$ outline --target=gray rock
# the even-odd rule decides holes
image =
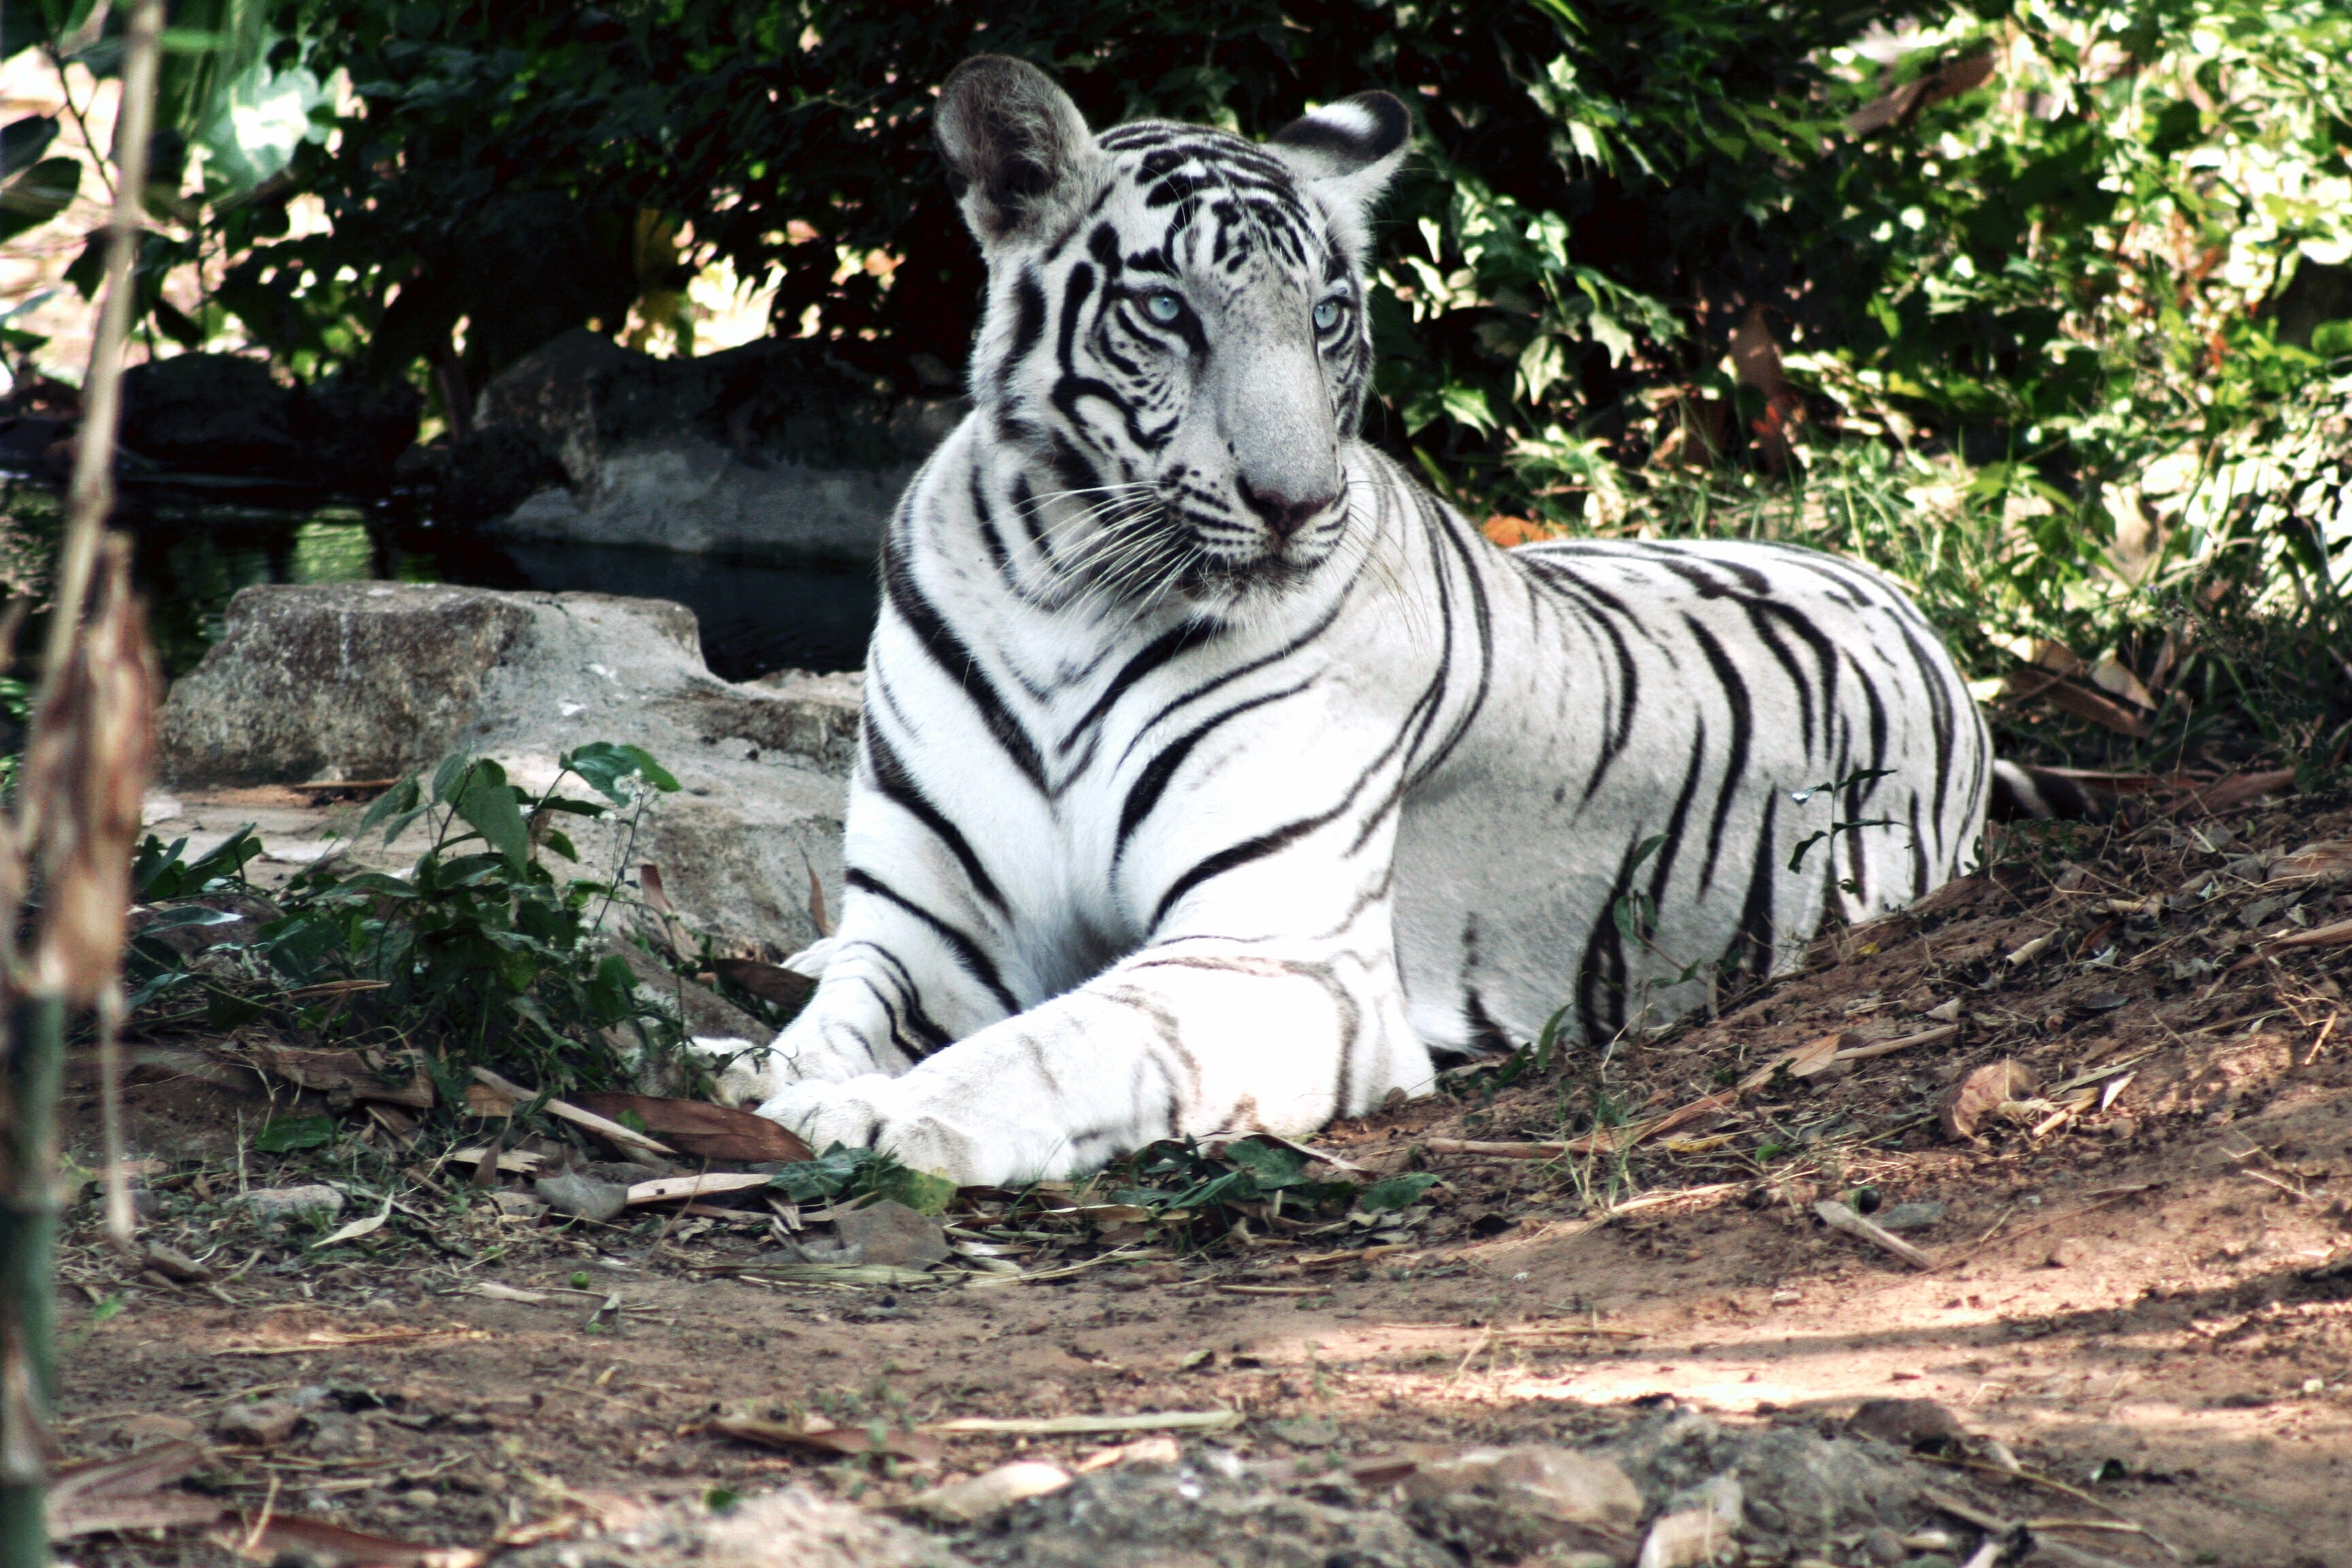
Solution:
[[[884,1199],[860,1208],[834,1210],[833,1223],[845,1262],[920,1268],[945,1259],[950,1253],[940,1222],[896,1201]]]
[[[333,376],[310,387],[279,384],[260,361],[233,355],[197,353],[146,362],[124,372],[122,443],[131,454],[168,468],[208,473],[288,479],[321,486],[378,489],[388,480],[393,461],[415,438],[422,400],[407,386],[375,387]]]
[[[574,1173],[563,1173],[537,1178],[532,1190],[548,1207],[559,1214],[594,1222],[609,1222],[626,1208],[628,1186]]]
[[[257,1402],[231,1404],[217,1414],[213,1422],[213,1433],[224,1442],[266,1447],[280,1444],[291,1435],[303,1414],[291,1403],[281,1399],[267,1399]]]
[[[537,1218],[549,1211],[550,1203],[533,1194],[509,1190],[494,1191],[489,1194],[492,1205],[501,1215],[524,1219]]]
[[[1848,1431],[1857,1436],[1874,1437],[1896,1447],[1935,1451],[1965,1439],[1967,1433],[1956,1417],[1941,1404],[1927,1398],[1881,1399],[1865,1400],[1845,1424]]]
[[[457,589],[361,584],[330,587],[246,588],[226,611],[225,633],[196,670],[175,683],[163,712],[158,773],[194,785],[297,783],[320,777],[380,778],[428,763],[454,747],[479,712],[485,682],[533,621],[532,609],[511,595]]]
[[[362,584],[248,587],[230,603],[225,634],[196,670],[174,684],[163,713],[158,773],[181,787],[393,777],[460,749],[498,757],[516,782],[536,788],[554,780],[558,753],[593,740],[635,743],[653,753],[686,787],[656,800],[634,839],[625,822],[567,821],[584,874],[603,879],[647,860],[662,867],[668,898],[693,928],[732,942],[791,951],[816,939],[808,907],[808,869],[817,870],[832,909],[840,907],[842,778],[856,747],[859,682],[856,677],[803,677],[738,686],[717,679],[702,662],[692,612],[665,602],[587,594],[508,593],[434,585]],[[350,854],[376,869],[403,868],[417,852],[361,838]]]
[[[1457,1568],[1454,1554],[1419,1536],[1394,1511],[1287,1494],[1239,1466],[1219,1466],[1205,1453],[1174,1465],[1128,1466],[1084,1477],[1052,1495],[1021,1504],[981,1533],[960,1538],[957,1546],[976,1563],[1030,1568],[1297,1568],[1308,1564],[1345,1563],[1351,1568]]]
[[[230,1202],[245,1206],[257,1226],[267,1228],[299,1219],[330,1219],[340,1214],[345,1205],[345,1194],[334,1188],[319,1184],[282,1188],[252,1189]]]
[[[870,561],[878,549],[884,521],[908,477],[961,414],[949,401],[903,401],[831,358],[819,342],[772,338],[715,354],[665,360],[620,347],[598,334],[574,330],[525,356],[482,389],[474,412],[475,433],[454,454],[442,489],[443,510],[455,519],[496,519],[491,531],[509,538],[624,544],[774,560]]]
[[[643,1521],[610,1528],[593,1542],[551,1542],[501,1557],[512,1568],[592,1568],[604,1563],[637,1568],[957,1568],[958,1559],[925,1534],[888,1519],[793,1488],[750,1498],[716,1513],[694,1503],[674,1503]]]
[[[1555,1549],[1618,1551],[1631,1546],[1643,1507],[1643,1496],[1622,1469],[1606,1458],[1550,1447],[1527,1445],[1503,1448],[1472,1448],[1445,1460],[1427,1462],[1403,1484],[1406,1500],[1429,1529],[1475,1559],[1534,1557]]]
[[[1717,1476],[1737,1479],[1746,1523],[1740,1539],[1752,1556],[1832,1556],[1829,1541],[1885,1524],[1902,1530],[1920,1522],[1927,1511],[1918,1499],[1922,1473],[1916,1465],[1874,1444],[1825,1438],[1808,1426],[1775,1426],[1760,1431],[1730,1429],[1695,1411],[1668,1410],[1656,1413],[1587,1452],[1616,1462],[1663,1515],[1670,1501],[1718,1500],[1702,1489]]]
[[[298,388],[278,384],[262,361],[219,353],[189,353],[149,361],[124,371],[121,441],[128,452],[163,466],[207,472],[296,477],[306,471],[299,426],[301,395]]]
[[[621,957],[635,978],[637,997],[680,1022],[689,1035],[763,1042],[773,1031],[708,986],[667,968],[635,942],[615,940],[608,950]]]
[[[1885,1229],[1894,1231],[1927,1228],[1941,1222],[1947,1212],[1947,1205],[1939,1202],[1916,1202],[1898,1205],[1870,1216],[1874,1223]]]

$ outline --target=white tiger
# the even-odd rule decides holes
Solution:
[[[1994,769],[1986,731],[1936,634],[1895,585],[1853,562],[1768,543],[1565,542],[1502,552],[1355,434],[1371,365],[1363,288],[1370,210],[1402,158],[1410,120],[1397,99],[1374,91],[1310,113],[1262,146],[1212,129],[1145,121],[1092,134],[1066,94],[1030,65],[982,56],[952,72],[938,101],[938,135],[991,277],[966,419],[916,478],[891,521],[846,832],[847,888],[838,931],[797,961],[822,979],[805,1010],[768,1048],[739,1058],[730,1086],[815,1146],[875,1144],[966,1184],[1067,1176],[1158,1139],[1264,1131],[1293,1136],[1433,1083],[1433,1058],[1526,1041],[1565,1003],[1563,1038],[1595,1045],[1703,1001],[1718,968],[1759,977],[1790,965],[1833,899],[1850,919],[1900,907],[1957,873],[1978,843]]]

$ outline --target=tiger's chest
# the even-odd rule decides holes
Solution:
[[[1151,940],[1171,888],[1190,871],[1349,797],[1395,728],[1393,679],[1367,679],[1362,660],[1344,658],[1345,638],[1307,645],[1287,626],[1203,627],[1175,617],[1114,627],[1057,626],[1045,616],[997,616],[986,604],[945,626],[959,654],[904,617],[886,613],[869,673],[869,736],[876,753],[851,809],[852,855],[905,853],[904,818],[920,816],[937,884],[971,889],[954,916],[986,937],[1009,988],[1026,1005],[1068,990]]]

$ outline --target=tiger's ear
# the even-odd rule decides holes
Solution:
[[[1382,90],[1362,93],[1311,111],[1274,136],[1268,149],[1286,162],[1339,228],[1349,250],[1360,261],[1367,254],[1370,214],[1402,163],[1411,127],[1411,113],[1399,99]]]
[[[1070,98],[1044,72],[1023,60],[985,54],[967,59],[950,72],[940,90],[935,121],[938,143],[950,169],[950,184],[972,230],[984,247],[1034,237],[1045,220],[1091,189],[1091,175],[1099,160],[1091,132]]]

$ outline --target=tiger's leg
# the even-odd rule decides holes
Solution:
[[[1013,1000],[963,933],[946,933],[909,909],[902,894],[877,892],[871,878],[865,888],[853,879],[838,931],[796,959],[823,973],[802,1013],[766,1046],[738,1040],[696,1040],[695,1048],[725,1064],[719,1076],[719,1095],[729,1103],[759,1105],[800,1081],[837,1082],[869,1075],[897,1076],[959,1037],[1014,1012]]]
[[[1183,936],[1149,945],[1076,990],[990,1026],[892,1077],[880,1072],[843,1081],[803,1081],[783,1089],[759,1110],[821,1148],[835,1142],[881,1146],[918,1169],[943,1172],[963,1184],[1005,1184],[1072,1175],[1158,1139],[1256,1131],[1306,1134],[1332,1117],[1375,1106],[1392,1088],[1423,1090],[1433,1077],[1427,1051],[1409,1025],[1391,945],[1389,905],[1381,899],[1360,907],[1339,932],[1301,941]]]

